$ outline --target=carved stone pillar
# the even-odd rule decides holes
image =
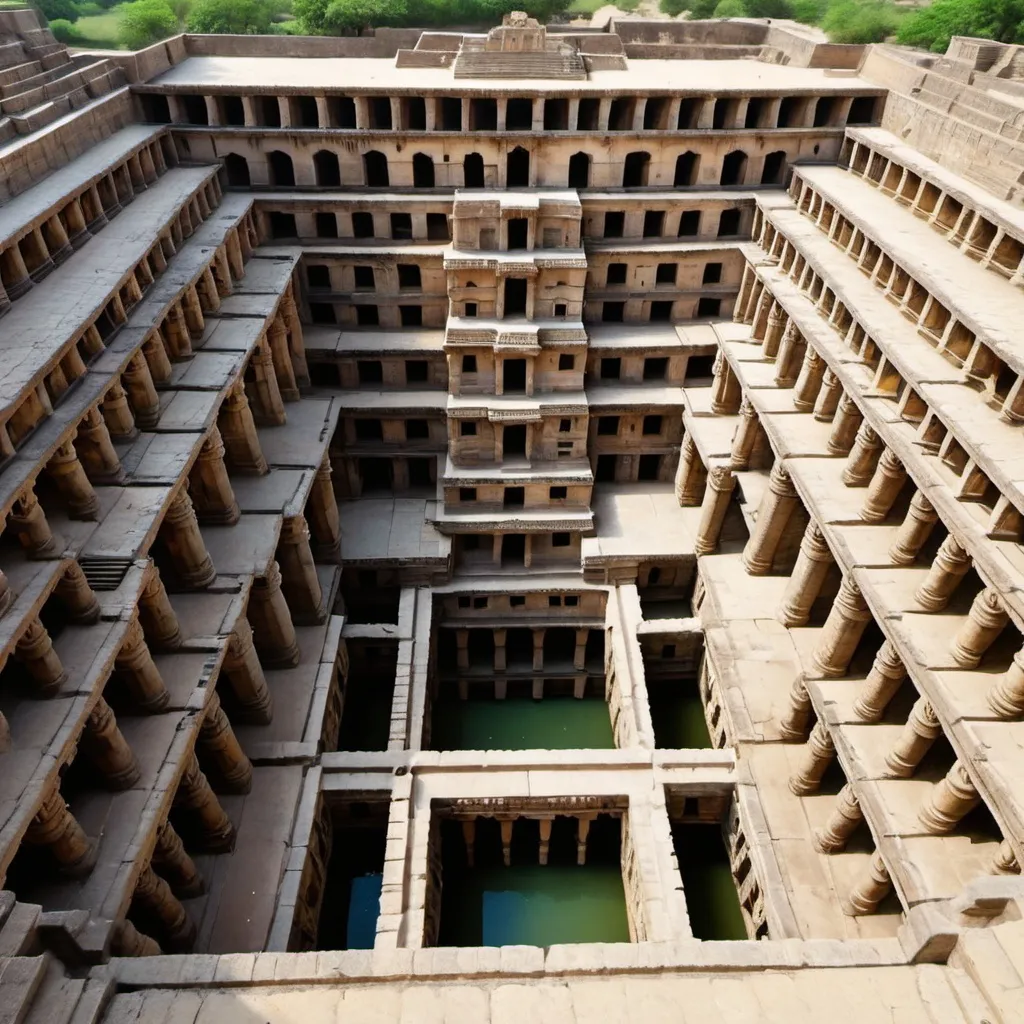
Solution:
[[[851,450],[858,430],[862,422],[863,417],[855,402],[845,391],[839,401],[836,413],[832,421],[833,425],[826,446],[829,453],[835,456],[847,455]]]
[[[111,940],[111,954],[120,957],[158,956],[162,954],[162,950],[157,942],[149,936],[139,932],[129,920],[124,919],[115,923]]]
[[[734,414],[739,410],[742,394],[740,382],[720,349],[716,356],[712,389],[710,409],[714,415]]]
[[[863,813],[851,784],[846,783],[837,795],[835,807],[824,827],[814,832],[814,845],[819,852],[829,854],[835,853],[844,849],[850,837],[863,820]]]
[[[901,462],[890,449],[885,449],[882,454],[869,484],[861,512],[861,518],[868,523],[882,523],[888,515],[907,478],[907,473]]]
[[[883,445],[878,435],[867,423],[863,423],[857,432],[855,440],[842,475],[842,482],[850,487],[865,487],[872,478]]]
[[[744,396],[741,402],[739,410],[740,420],[733,437],[730,458],[731,467],[735,470],[744,470],[748,467],[750,458],[758,436],[760,425],[756,411],[748,397]]]
[[[782,624],[790,628],[807,625],[813,604],[817,599],[834,560],[831,551],[819,526],[813,520],[808,524],[801,542],[799,553],[777,616]]]
[[[303,515],[283,517],[280,536],[276,553],[283,583],[282,588],[293,615],[305,622],[322,620],[324,613],[322,592],[309,542],[310,532]]]
[[[152,863],[167,880],[174,894],[181,899],[193,898],[202,894],[204,890],[203,880],[193,860],[185,850],[180,838],[168,819],[158,829]]]
[[[823,629],[814,658],[814,665],[821,674],[828,678],[836,678],[845,675],[854,652],[872,615],[865,602],[857,584],[848,575],[843,580]]]
[[[314,479],[306,505],[305,511],[310,527],[313,539],[313,550],[316,557],[320,562],[335,563],[340,562],[341,550],[341,529],[339,512],[331,478],[332,473],[329,455],[325,453]]]
[[[268,331],[268,336],[276,378],[282,399],[286,401],[297,401],[300,397],[293,365],[289,350],[287,328],[279,314],[272,322]]]
[[[0,618],[10,609],[15,597],[14,591],[11,588],[8,579],[1,569],[0,571]]]
[[[253,582],[247,614],[254,633],[255,643],[261,662],[269,667],[291,667],[299,663],[300,653],[289,608],[281,589],[281,573],[277,563],[272,561],[265,576],[256,578]]]
[[[968,553],[960,544],[954,535],[949,534],[937,550],[927,576],[915,593],[915,600],[925,612],[936,612],[945,608],[956,588],[971,566],[971,559]]]
[[[179,623],[160,576],[157,566],[155,564],[150,567],[146,583],[140,596],[139,607],[139,616],[148,643],[157,650],[165,651],[177,649],[181,645],[182,639]]]
[[[138,432],[133,414],[125,390],[118,379],[111,386],[101,404],[101,411],[110,435],[123,440],[128,440],[136,436]]]
[[[158,424],[160,416],[160,403],[148,365],[141,353],[137,353],[130,361],[122,374],[124,384],[134,416],[134,420],[137,426],[145,430],[153,429]]]
[[[1008,840],[1002,839],[996,854],[993,858],[993,869],[999,874],[1019,874],[1021,869],[1015,852]]]
[[[78,562],[73,561],[68,563],[55,587],[55,592],[67,610],[71,621],[80,624],[93,624],[100,618],[101,607]]]
[[[775,364],[775,384],[781,388],[790,388],[794,386],[798,378],[801,357],[803,353],[804,343],[801,335],[795,324],[791,320],[786,327],[780,342]]]
[[[69,518],[84,520],[95,520],[99,509],[99,502],[95,491],[79,459],[71,438],[59,446],[47,464],[48,472],[67,503]]]
[[[232,633],[229,637],[222,669],[230,684],[238,711],[238,717],[247,724],[267,724],[272,720],[273,703],[263,669],[253,644],[253,632],[248,620],[243,616],[238,620]]]
[[[252,399],[253,412],[254,418],[262,425],[282,425],[288,420],[274,365],[269,341],[265,335],[259,341],[252,355],[250,364],[253,380],[246,385]]]
[[[199,826],[201,833],[200,844],[204,852],[215,853],[229,852],[234,846],[236,835],[234,827],[210,786],[198,763],[196,756],[193,752],[188,758],[175,797],[175,804],[192,812]]]
[[[141,778],[141,771],[134,755],[118,725],[113,711],[101,695],[87,718],[81,740],[82,748],[109,788],[119,791],[129,789]]]
[[[71,813],[58,788],[55,784],[43,801],[29,825],[24,839],[29,844],[47,847],[58,866],[58,870],[62,875],[73,878],[80,878],[89,874],[94,866],[97,852],[96,845],[85,833],[81,826]]]
[[[83,466],[90,480],[95,483],[119,483],[124,475],[119,456],[112,443],[110,433],[99,409],[94,407],[88,411],[78,427],[76,447]]]
[[[776,358],[786,326],[786,315],[779,303],[773,303],[768,316],[765,334],[762,345],[763,354],[767,359]]]
[[[928,498],[922,492],[917,491],[911,501],[906,515],[889,550],[889,557],[897,565],[903,566],[912,564],[929,537],[938,519],[938,515]]]
[[[224,400],[219,413],[218,424],[232,469],[239,473],[253,475],[264,475],[269,468],[261,450],[255,424],[243,386],[239,384],[229,391]]]
[[[158,713],[168,706],[170,697],[148,647],[138,617],[131,620],[120,650],[115,659],[115,667],[126,684],[136,707],[145,713]]]
[[[584,628],[575,630],[575,640],[573,666],[575,671],[582,672],[586,666],[586,649],[590,634],[590,628]]]
[[[1010,667],[987,694],[987,702],[995,714],[1003,718],[1012,718],[1024,713],[1024,651],[1017,651],[1014,656]]]
[[[940,723],[931,704],[924,698],[919,698],[912,708],[904,728],[893,749],[886,755],[885,762],[892,775],[901,778],[910,778],[922,760],[942,731]]]
[[[1006,626],[1009,620],[998,594],[994,589],[987,588],[976,596],[969,611],[967,620],[960,629],[951,646],[950,651],[957,664],[963,668],[970,669],[978,666],[984,654]]]
[[[577,866],[584,866],[586,862],[587,850],[587,842],[591,819],[580,816],[577,820]]]
[[[173,894],[167,882],[156,873],[150,865],[140,873],[136,883],[133,898],[145,913],[159,922],[164,946],[170,953],[187,953],[195,942],[196,927],[180,902]]]
[[[863,916],[875,912],[880,904],[892,890],[892,884],[890,876],[880,852],[876,850],[873,854],[866,874],[851,891],[843,905],[844,912],[849,916]]]
[[[204,522],[226,525],[231,525],[239,521],[240,515],[239,507],[234,495],[224,458],[225,448],[218,428],[214,426],[203,443],[190,476],[190,491],[197,516]]]
[[[717,548],[719,539],[736,481],[730,466],[715,465],[709,468],[704,497],[701,507],[701,517],[694,544],[694,551],[697,556],[709,554]]]
[[[807,730],[813,707],[803,676],[795,680],[791,688],[788,699],[788,706],[779,723],[779,729],[782,740],[791,741],[803,740],[807,735]]]
[[[811,731],[802,755],[800,766],[789,779],[789,789],[795,795],[802,796],[817,792],[824,774],[835,755],[835,748],[831,735],[823,722],[819,720]]]
[[[907,670],[902,660],[890,641],[886,639],[881,646],[875,658],[871,669],[853,706],[853,712],[862,722],[879,722],[892,698],[901,687],[907,675]]]
[[[172,379],[172,366],[168,354],[168,346],[159,327],[155,327],[144,342],[142,350],[150,371],[151,376],[155,384],[165,385]]]
[[[701,504],[704,493],[707,473],[701,459],[692,435],[688,431],[683,440],[675,480],[675,494],[681,506],[695,506]]]
[[[183,586],[189,589],[201,589],[210,585],[216,577],[216,570],[205,546],[193,506],[185,486],[180,486],[166,512],[160,530],[173,562],[174,574]]]
[[[15,658],[23,664],[28,673],[32,678],[34,691],[39,697],[46,698],[55,697],[68,679],[68,675],[53,647],[52,640],[39,618],[35,617],[30,622],[15,646]]]
[[[219,784],[218,789],[223,792],[244,794],[250,792],[252,781],[252,765],[242,749],[215,691],[208,700],[200,731],[198,742],[205,759],[213,768],[213,773]]]
[[[964,765],[958,759],[946,775],[933,789],[929,797],[919,814],[919,819],[927,832],[936,835],[947,834],[955,829],[957,825],[980,801],[981,797]]]
[[[538,672],[542,671],[544,667],[544,644],[546,632],[546,628],[532,628],[532,644],[533,648],[532,663],[532,667],[533,671]],[[535,688],[538,680],[534,680]],[[542,686],[544,680],[540,680]],[[542,690],[540,696],[543,696]]]
[[[742,563],[750,575],[767,575],[771,569],[776,551],[789,520],[799,501],[796,491],[783,460],[778,459],[773,466],[767,489],[763,492],[754,529],[744,550]]]
[[[821,382],[821,387],[817,395],[813,409],[813,416],[816,421],[823,422],[831,422],[835,415],[843,390],[841,379],[830,369],[826,369]]]
[[[36,559],[44,559],[58,557],[64,546],[64,539],[52,532],[44,512],[30,486],[16,498],[9,516],[9,525],[18,534],[19,539],[29,558]]]
[[[819,392],[821,387],[826,367],[825,361],[813,347],[808,344],[800,371],[794,386],[793,402],[795,409],[799,412],[809,412],[813,410]]]

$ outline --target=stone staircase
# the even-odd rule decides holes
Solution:
[[[0,12],[0,146],[18,137],[32,134],[54,121],[125,84],[123,72],[108,60],[87,55],[71,55],[65,46],[56,42],[48,29],[41,28],[33,11]]]
[[[469,49],[464,45],[456,60],[453,73],[456,79],[546,79],[583,80],[588,77],[582,56],[576,51],[548,51],[544,52],[486,51],[482,49]]]

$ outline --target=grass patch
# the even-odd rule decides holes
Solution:
[[[120,17],[116,7],[99,15],[89,16],[78,19],[74,24],[74,28],[81,42],[74,44],[87,48],[118,49],[120,45],[118,41]]]
[[[608,0],[574,0],[567,9],[567,13],[574,15],[590,15],[594,13],[608,2]]]

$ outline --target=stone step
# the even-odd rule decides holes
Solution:
[[[454,67],[454,78],[500,78],[523,79],[543,78],[564,79],[586,79],[586,71],[583,61],[578,53],[504,53],[479,50],[463,50],[457,57]]]
[[[0,977],[0,1020],[14,1024],[25,1020],[29,1014],[31,1004],[46,976],[53,959],[48,953],[34,957],[17,957],[5,962]]]
[[[43,70],[43,64],[39,61],[24,61],[0,71],[0,87],[6,87],[31,78]]]
[[[0,958],[22,956],[36,947],[37,943],[36,928],[43,909],[38,905],[17,902],[11,909],[2,928],[0,928]]]
[[[0,68],[8,68],[24,62],[29,59],[26,54],[24,45],[19,41],[8,41],[6,42],[0,42]]]

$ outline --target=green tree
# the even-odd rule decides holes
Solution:
[[[80,15],[72,0],[35,0],[34,5],[48,22],[59,19],[74,23]]]
[[[269,30],[276,8],[267,0],[194,0],[186,21],[188,32],[214,34],[266,34]]]
[[[676,17],[684,11],[690,8],[689,0],[659,0],[659,8],[661,12],[671,17]]]
[[[718,18],[741,18],[746,16],[746,10],[743,0],[720,0],[713,13],[713,17]]]
[[[742,0],[748,18],[790,19],[794,17],[794,9],[789,0]]]
[[[120,6],[119,39],[123,45],[132,50],[140,49],[174,34],[179,28],[179,24],[167,0],[134,0]]]
[[[692,20],[704,20],[713,17],[715,8],[720,0],[691,0],[687,5],[689,12],[689,18]]]

